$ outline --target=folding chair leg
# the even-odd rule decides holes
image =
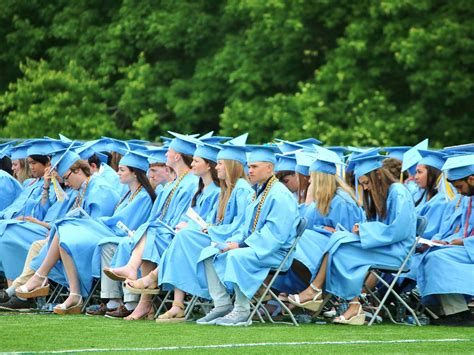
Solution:
[[[162,300],[160,305],[156,311],[155,315],[155,319],[156,318],[160,315],[162,310],[165,306],[165,303],[168,302],[169,299],[172,292],[171,289],[169,292],[168,290],[165,296]]]
[[[86,309],[95,293],[100,285],[100,279],[95,279],[95,281],[88,296],[85,301],[83,306],[81,310],[82,314]]]

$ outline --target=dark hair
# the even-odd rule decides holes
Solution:
[[[50,158],[50,157],[46,155],[30,155],[29,157],[33,160],[43,165],[47,165],[48,162],[49,164]]]
[[[275,175],[280,182],[283,182],[283,179],[288,176],[292,176],[296,174],[295,173],[294,171],[280,171],[275,174]]]
[[[177,153],[180,154],[182,156],[183,162],[189,167],[187,168],[191,168],[191,165],[193,160],[193,156],[191,155],[181,153]]]
[[[307,191],[308,193],[309,181],[310,177],[303,174],[297,172],[296,174],[298,179],[298,188],[297,192],[298,196],[298,203],[303,203],[306,201]]]
[[[91,167],[93,163],[97,168],[99,168],[101,164],[101,162],[97,154],[95,154],[88,158],[88,162]]]
[[[0,170],[3,170],[9,174],[13,176],[12,164],[11,159],[7,156],[6,156],[0,159]]]
[[[429,200],[433,197],[438,193],[437,186],[437,181],[442,172],[438,169],[428,165],[424,165],[424,166],[427,170],[427,185],[424,192],[423,193],[420,198],[416,201],[415,206],[417,206],[421,203],[425,196],[427,197],[427,200]]]
[[[106,151],[103,151],[99,153],[106,155],[107,156],[107,160],[106,164],[110,166],[111,166],[112,160],[112,155],[111,153]]]
[[[399,160],[395,158],[387,158],[383,160],[382,165],[384,168],[388,169],[391,174],[392,174],[394,178],[399,179],[401,174],[403,173],[401,172],[402,166],[402,161]],[[404,182],[409,177],[407,171],[404,171],[402,177]]]
[[[156,194],[146,174],[146,172],[140,169],[128,166],[127,166],[130,170],[130,171],[134,172],[137,177],[138,182],[143,186],[148,193],[152,201],[153,202],[154,202],[156,198]]]
[[[220,186],[220,181],[217,174],[216,165],[218,165],[214,162],[204,158],[202,158],[210,167],[210,171],[213,182],[218,186]],[[204,188],[204,183],[202,179],[203,178],[200,178],[198,188],[192,199],[191,206],[192,207],[196,206],[197,200],[197,199],[202,192]]]
[[[392,184],[398,182],[387,169],[382,167],[365,174],[368,178],[371,186],[369,191],[363,190],[363,206],[368,220],[372,220],[377,216],[381,218],[385,218],[387,213],[387,201],[389,189]]]

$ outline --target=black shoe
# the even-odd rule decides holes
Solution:
[[[3,290],[0,290],[0,304],[3,303],[7,302],[10,298],[10,297],[5,290],[1,289]]]
[[[435,325],[448,326],[474,326],[474,319],[470,312],[471,311],[466,311],[462,312],[446,316],[440,318],[432,321],[431,324]]]
[[[15,296],[12,296],[7,302],[3,303],[0,304],[0,311],[18,311],[34,309],[36,308],[36,303],[34,299],[30,299],[22,300]]]

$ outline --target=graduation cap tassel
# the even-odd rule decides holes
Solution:
[[[68,199],[68,196],[59,184],[57,180],[54,175],[51,178],[51,180],[53,184],[53,188],[56,195],[56,197],[59,202],[63,202],[63,201]]]

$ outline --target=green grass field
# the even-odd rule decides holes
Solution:
[[[152,347],[149,351],[165,351],[203,353],[218,352],[272,353],[279,352],[292,353],[311,352],[340,353],[469,353],[474,354],[474,329],[430,326],[421,327],[386,325],[355,327],[310,324],[297,327],[282,325],[269,325],[255,324],[250,327],[231,328],[214,326],[200,326],[193,323],[159,325],[151,321],[139,321],[131,322],[84,316],[59,316],[55,315],[0,313],[0,352],[42,352],[87,349],[100,352],[130,352]],[[258,344],[262,345],[221,348],[190,348],[156,349],[166,347],[184,347],[238,344]],[[281,344],[281,343],[332,342],[334,344]],[[406,343],[388,342],[401,340],[414,340]],[[384,343],[363,343],[379,341]],[[276,345],[261,343],[280,343]],[[342,343],[351,341],[360,343]]]

